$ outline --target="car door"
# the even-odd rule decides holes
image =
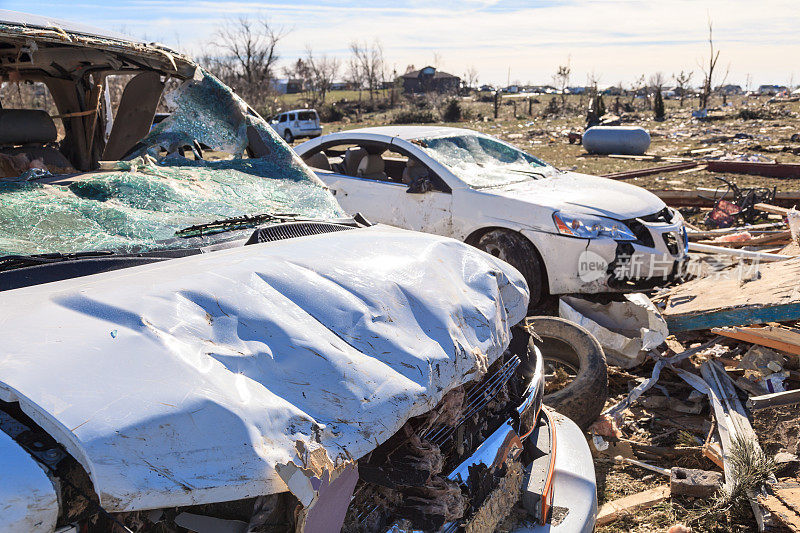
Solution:
[[[335,172],[319,172],[319,177],[326,183],[344,209],[350,213],[360,212],[370,221],[388,224],[403,228],[448,236],[452,234],[452,218],[451,213],[452,195],[434,178],[434,189],[425,192],[413,193],[409,192],[409,186],[396,178],[378,179],[351,176]]]

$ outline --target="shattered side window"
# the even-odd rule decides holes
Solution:
[[[15,254],[66,253],[96,250],[131,251],[135,252],[197,245],[175,237],[176,230],[225,218],[266,213],[290,213],[302,218],[325,219],[344,217],[345,213],[322,183],[261,117],[249,111],[247,105],[226,86],[210,75],[202,73],[182,84],[171,98],[172,113],[154,127],[139,144],[133,160],[117,162],[108,170],[58,177],[37,169],[27,171],[20,177],[0,180],[0,255]],[[232,159],[207,161],[182,157],[178,148],[200,146],[234,155]],[[257,145],[259,157],[242,158],[245,148]],[[167,156],[157,160],[166,150]]]
[[[419,139],[415,141],[434,159],[445,166],[459,178],[471,187],[478,188],[500,186],[543,177],[542,171],[547,165],[542,161],[509,145],[486,136],[465,134],[461,135]]]

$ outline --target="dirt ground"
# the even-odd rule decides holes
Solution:
[[[641,109],[620,113],[622,125],[640,125],[649,131],[652,141],[648,154],[664,157],[703,157],[800,163],[800,135],[792,142],[792,136],[800,132],[800,102],[775,102],[766,97],[746,97],[736,96],[723,106],[720,98],[715,98],[707,120],[692,119],[691,110],[698,102],[687,99],[682,108],[677,100],[666,100],[666,121],[656,121],[640,100],[632,103]],[[536,96],[529,115],[526,99],[504,100],[497,120],[493,118],[492,103],[466,99],[461,102],[466,120],[450,125],[478,130],[499,137],[560,168],[598,175],[666,164],[662,161],[625,159],[587,155],[581,145],[568,143],[568,133],[584,131],[585,114],[577,110],[587,99],[571,95],[566,102],[576,110],[556,116],[542,116],[551,96]],[[659,381],[660,388],[652,388],[630,412],[622,429],[625,439],[658,450],[660,455],[637,452],[635,456],[663,468],[676,466],[720,470],[702,454],[700,446],[708,434],[712,417],[705,397],[690,403],[691,388],[666,370]],[[666,531],[672,524],[685,523],[694,531],[753,531],[756,525],[749,508],[737,508],[722,514],[710,510],[710,501],[673,497],[663,503],[598,528],[597,532]],[[718,177],[730,178],[740,187],[775,187],[779,191],[799,191],[800,185],[793,180],[713,173],[701,170],[666,173],[628,181],[649,189],[690,189],[721,186]],[[599,505],[618,498],[669,483],[667,476],[633,466],[615,463],[610,457],[598,457],[595,463]],[[754,419],[755,429],[764,448],[770,455],[782,450],[800,454],[800,421],[795,408],[763,411]],[[623,397],[653,370],[651,362],[633,371],[611,369],[609,405]],[[364,116],[359,122],[349,119],[324,125],[324,133],[347,129],[392,123],[392,110]],[[663,404],[664,391],[680,401],[680,405]],[[701,341],[690,337],[681,340],[687,348]],[[614,110],[614,97],[605,97],[605,107]],[[796,478],[796,472],[782,472],[785,477]],[[630,97],[619,97],[622,104],[631,102]],[[685,413],[687,406],[695,412]]]

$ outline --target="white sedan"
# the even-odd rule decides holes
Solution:
[[[561,171],[499,139],[467,129],[426,126],[389,126],[345,131],[322,136],[294,147],[297,153],[313,168],[348,212],[362,214],[371,221],[452,237],[473,245],[509,262],[523,274],[531,288],[531,305],[536,306],[547,294],[590,293],[630,290],[654,285],[676,273],[686,256],[686,237],[682,216],[645,189],[609,179]]]

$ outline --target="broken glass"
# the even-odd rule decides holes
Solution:
[[[486,136],[474,134],[457,135],[420,139],[416,141],[432,158],[445,166],[459,178],[471,187],[478,188],[501,186],[531,179],[545,178],[550,168],[542,161],[512,146]]]
[[[177,229],[226,217],[267,212],[288,212],[311,218],[328,219],[344,216],[343,212],[329,192],[300,172],[289,173],[286,166],[266,158],[211,161],[170,160],[157,164],[140,159],[130,162],[119,162],[118,170],[77,176],[59,181],[29,180],[0,181],[0,255],[12,254],[61,253],[96,250],[138,251],[191,245],[191,241],[172,240]]]
[[[344,213],[332,195],[262,118],[250,111],[244,102],[216,78],[199,69],[196,77],[184,82],[170,97],[171,115],[155,126],[137,146],[141,155],[129,161],[117,162],[111,170],[56,178],[45,171],[28,171],[18,178],[0,181],[0,254],[66,253],[96,250],[136,251],[192,245],[191,241],[174,240],[175,230],[223,218],[269,212],[293,213],[305,218],[328,219],[342,217]],[[179,155],[179,148],[192,147],[197,143],[209,149],[233,154],[233,159],[209,161],[189,159]],[[243,158],[243,151],[256,137],[262,157]],[[166,149],[167,155],[158,162],[152,157],[163,153]]]

